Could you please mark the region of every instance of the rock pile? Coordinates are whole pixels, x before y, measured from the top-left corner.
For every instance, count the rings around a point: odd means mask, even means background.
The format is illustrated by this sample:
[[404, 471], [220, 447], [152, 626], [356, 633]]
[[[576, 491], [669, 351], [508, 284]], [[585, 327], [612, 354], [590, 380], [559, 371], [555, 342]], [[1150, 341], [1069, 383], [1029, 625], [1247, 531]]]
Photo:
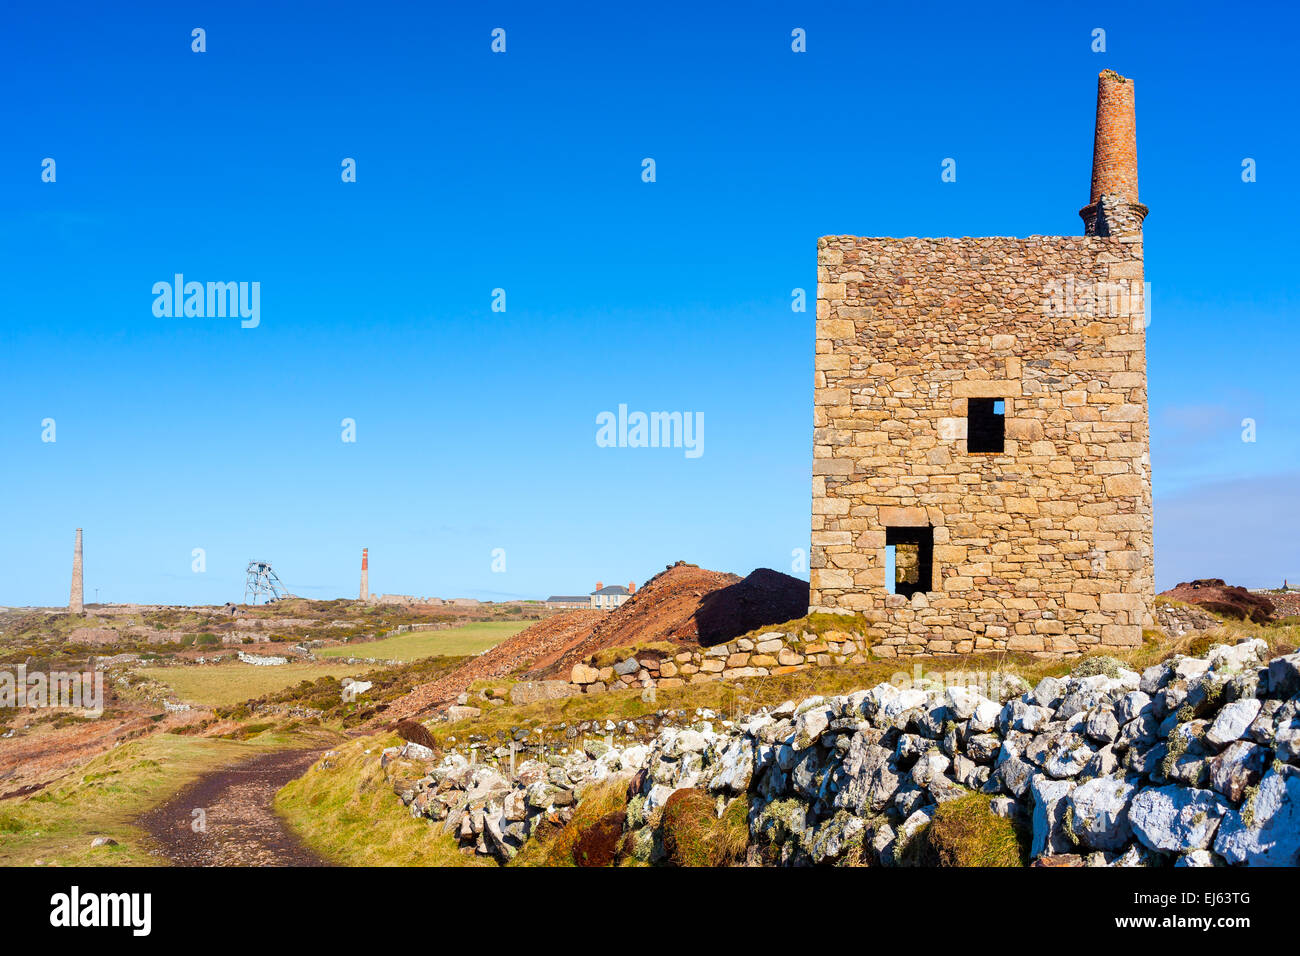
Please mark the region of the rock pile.
[[[462, 846], [507, 862], [541, 825], [562, 826], [570, 821], [583, 788], [612, 774], [640, 770], [648, 756], [648, 748], [640, 744], [618, 749], [595, 739], [574, 752], [547, 755], [542, 759], [525, 759], [512, 772], [501, 767], [472, 762], [460, 753], [449, 754], [417, 780], [396, 776], [393, 788], [414, 817], [422, 816], [441, 824], [441, 832], [457, 837]], [[411, 742], [384, 751], [384, 761], [432, 762], [436, 754], [428, 748]]]
[[1213, 615], [1195, 606], [1165, 603], [1157, 603], [1155, 607], [1156, 620], [1161, 630], [1172, 639], [1178, 639], [1190, 633], [1212, 631], [1222, 626], [1221, 621]]
[[[843, 696], [811, 698], [716, 726], [708, 714], [690, 726], [664, 726], [649, 743], [615, 748], [596, 740], [571, 753], [526, 760], [511, 775], [451, 753], [417, 780], [400, 780], [396, 788], [415, 816], [427, 816], [480, 852], [508, 860], [541, 823], [565, 824], [585, 785], [620, 773], [630, 775], [629, 844], [654, 862], [656, 843], [645, 834], [672, 793], [690, 787], [715, 797], [720, 814], [735, 799], [747, 800], [751, 837], [766, 861], [789, 865], [855, 862], [896, 865], [942, 804], [978, 791], [991, 797], [992, 812], [1014, 820], [1030, 834], [1030, 857], [1057, 865], [1297, 865], [1300, 857], [1300, 653], [1266, 662], [1268, 645], [1253, 639], [1235, 646], [1215, 645], [1204, 658], [1178, 657], [1136, 673], [1107, 658], [1089, 658], [1067, 678], [1045, 678], [1030, 690], [1003, 680], [998, 701], [967, 687], [901, 687], [885, 684]], [[433, 751], [409, 743], [384, 757], [432, 761]]]

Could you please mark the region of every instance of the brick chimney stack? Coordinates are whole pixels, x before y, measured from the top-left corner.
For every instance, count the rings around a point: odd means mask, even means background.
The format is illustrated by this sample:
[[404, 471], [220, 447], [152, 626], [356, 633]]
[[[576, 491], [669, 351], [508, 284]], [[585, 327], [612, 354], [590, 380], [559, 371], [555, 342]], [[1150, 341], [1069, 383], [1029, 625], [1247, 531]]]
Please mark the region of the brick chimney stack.
[[368, 601], [369, 597], [368, 582], [368, 548], [363, 548], [361, 566], [360, 590], [359, 601]]
[[74, 557], [71, 583], [69, 609], [71, 613], [78, 614], [84, 613], [83, 564], [83, 552], [82, 529], [78, 528], [75, 536]]
[[1144, 219], [1149, 210], [1139, 202], [1136, 145], [1135, 97], [1133, 82], [1109, 69], [1099, 73], [1097, 98], [1093, 164], [1089, 205], [1080, 211], [1086, 235], [1140, 238]]
[[627, 589], [630, 594], [635, 592], [635, 587], [636, 589], [635, 583], [630, 581], [627, 586]]

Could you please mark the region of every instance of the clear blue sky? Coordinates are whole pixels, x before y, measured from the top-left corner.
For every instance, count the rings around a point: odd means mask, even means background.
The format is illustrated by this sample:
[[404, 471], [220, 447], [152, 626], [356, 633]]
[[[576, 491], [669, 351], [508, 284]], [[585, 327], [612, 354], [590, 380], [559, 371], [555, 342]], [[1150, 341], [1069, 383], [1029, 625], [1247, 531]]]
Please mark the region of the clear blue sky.
[[[1089, 183], [1096, 74], [1107, 66], [1135, 79], [1148, 280], [1154, 289], [1149, 348], [1158, 586], [1209, 574], [1256, 586], [1300, 577], [1298, 354], [1295, 14], [1282, 5], [1108, 4], [738, 4], [722, 13], [700, 4], [490, 4], [467, 14], [429, 3], [47, 3], [10, 6], [0, 40], [4, 147], [0, 152], [0, 273], [4, 280], [0, 400], [0, 604], [66, 603], [74, 527], [85, 527], [87, 600], [195, 603], [241, 599], [247, 560], [269, 558], [295, 593], [320, 598], [354, 595], [361, 547], [370, 547], [372, 591], [446, 596], [539, 597], [646, 578], [677, 558], [743, 574], [761, 565], [785, 570], [809, 538], [813, 311], [791, 312], [791, 289], [814, 290], [818, 235], [1078, 235]], [[151, 286], [179, 272], [194, 280], [261, 282], [261, 320], [155, 318]], [[703, 412], [705, 450], [597, 448], [595, 416], [618, 408]], [[340, 182], [342, 158], [356, 158], [358, 182]], [[958, 182], [940, 183], [943, 158], [957, 159]], [[506, 54], [489, 51], [494, 27], [507, 29]], [[207, 53], [191, 52], [192, 28], [206, 29]], [[656, 159], [657, 183], [641, 182], [642, 158]], [[790, 51], [793, 28], [807, 30], [807, 53]], [[1244, 157], [1258, 161], [1258, 182], [1241, 182]], [[1107, 30], [1107, 53], [1090, 51], [1094, 27]], [[341, 419], [356, 419], [357, 442], [341, 442]], [[40, 182], [43, 158], [56, 159], [57, 182]], [[206, 549], [207, 572], [191, 572], [192, 548]], [[492, 289], [506, 289], [507, 312], [492, 312]], [[1242, 442], [1242, 418], [1255, 419], [1258, 441]], [[505, 548], [506, 572], [492, 572], [492, 549]], [[44, 418], [56, 420], [56, 442], [41, 442]]]

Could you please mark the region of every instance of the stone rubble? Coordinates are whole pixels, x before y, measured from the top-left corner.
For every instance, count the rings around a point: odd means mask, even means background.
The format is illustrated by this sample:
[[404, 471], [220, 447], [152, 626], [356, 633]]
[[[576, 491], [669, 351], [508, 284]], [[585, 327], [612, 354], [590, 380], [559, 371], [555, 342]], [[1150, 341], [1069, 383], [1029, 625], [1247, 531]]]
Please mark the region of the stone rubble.
[[1217, 644], [1203, 659], [1178, 657], [1136, 673], [1107, 658], [1092, 658], [1066, 678], [1047, 678], [1015, 697], [1012, 683], [1002, 685], [1009, 700], [990, 700], [965, 687], [902, 688], [887, 684], [834, 697], [812, 697], [727, 722], [701, 710], [690, 720], [584, 724], [584, 733], [649, 731], [649, 740], [615, 744], [571, 734], [568, 752], [535, 752], [506, 770], [516, 744], [491, 751], [496, 767], [450, 750], [436, 763], [433, 751], [410, 743], [382, 755], [397, 792], [414, 817], [427, 817], [471, 851], [508, 861], [542, 824], [565, 825], [588, 785], [620, 776], [629, 781], [627, 822], [636, 852], [657, 863], [647, 822], [679, 788], [698, 788], [717, 799], [719, 815], [734, 798], [747, 799], [752, 843], [768, 848], [762, 861], [791, 865], [861, 862], [897, 866], [909, 841], [928, 825], [939, 805], [975, 791], [992, 796], [994, 813], [1021, 822], [1030, 834], [1031, 856], [1043, 865], [1300, 865], [1300, 653], [1267, 661], [1268, 645], [1254, 639], [1232, 647]]

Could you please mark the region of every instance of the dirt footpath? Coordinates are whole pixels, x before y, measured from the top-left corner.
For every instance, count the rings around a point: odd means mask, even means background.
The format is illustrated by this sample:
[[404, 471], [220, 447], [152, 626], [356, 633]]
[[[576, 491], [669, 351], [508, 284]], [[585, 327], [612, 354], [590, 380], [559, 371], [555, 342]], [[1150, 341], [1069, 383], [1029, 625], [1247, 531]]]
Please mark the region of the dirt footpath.
[[[302, 845], [274, 811], [272, 804], [276, 792], [291, 780], [301, 775], [322, 753], [315, 749], [274, 752], [208, 774], [161, 806], [149, 812], [136, 821], [158, 845], [158, 853], [177, 866], [325, 866], [329, 864]], [[196, 832], [196, 821], [202, 821], [202, 828]]]

